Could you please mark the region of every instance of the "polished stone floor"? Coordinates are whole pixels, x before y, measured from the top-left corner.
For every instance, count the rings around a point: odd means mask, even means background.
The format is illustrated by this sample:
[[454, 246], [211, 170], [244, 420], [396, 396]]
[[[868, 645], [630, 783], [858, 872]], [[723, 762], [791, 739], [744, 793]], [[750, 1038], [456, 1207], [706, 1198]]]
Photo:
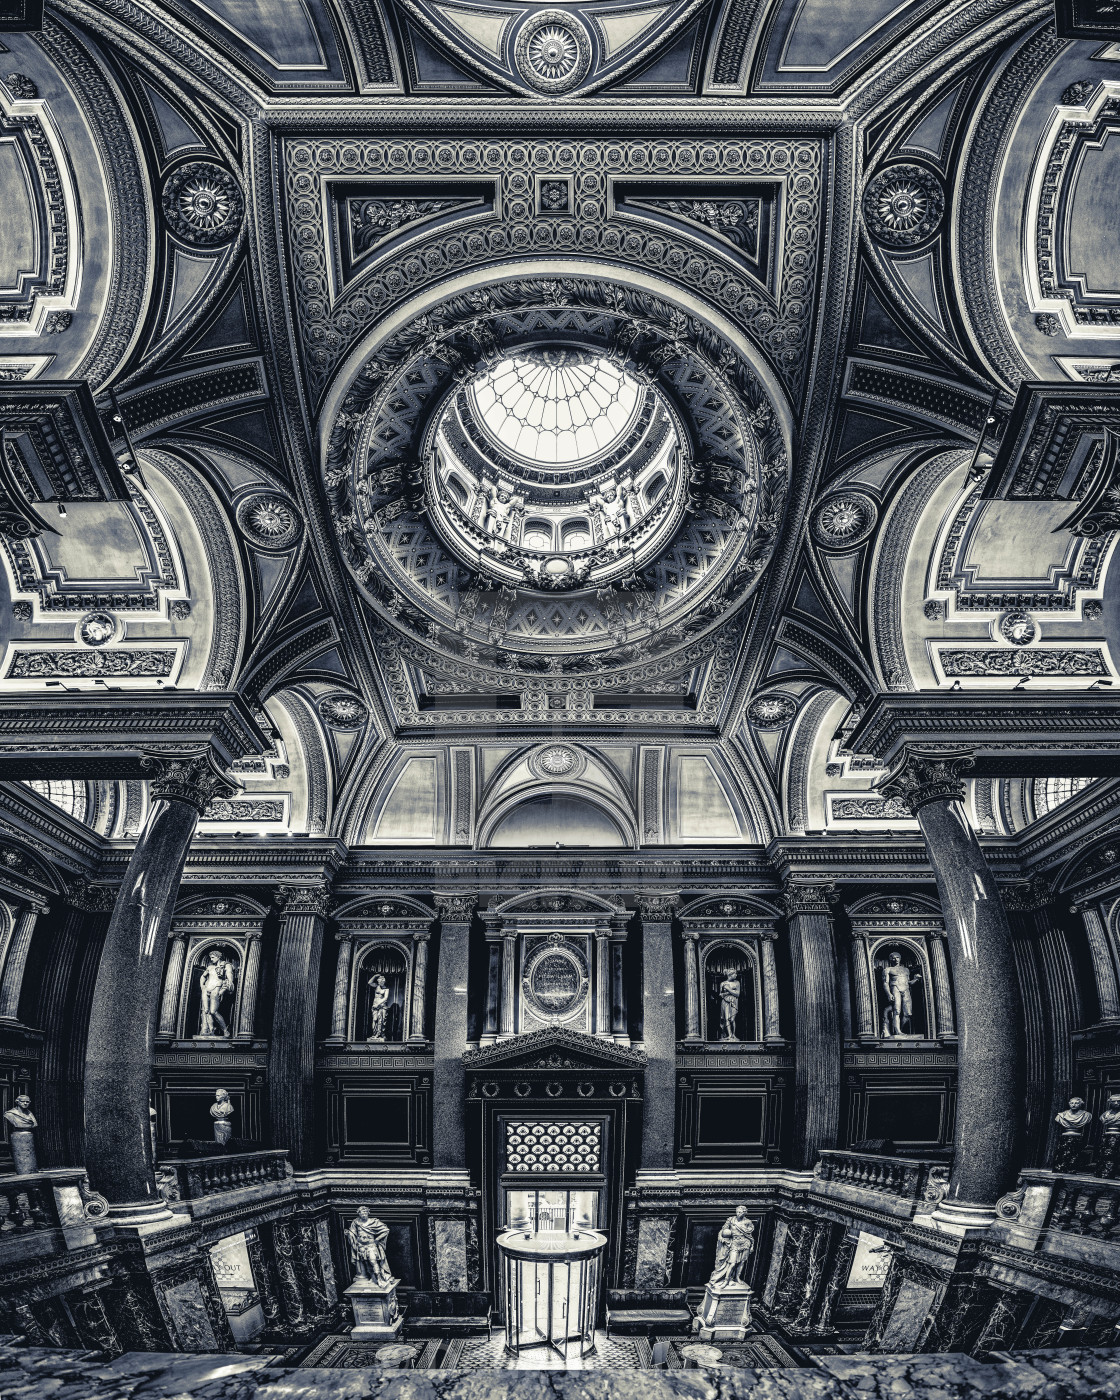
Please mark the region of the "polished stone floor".
[[1120, 1394], [1120, 1349], [1060, 1349], [1020, 1353], [985, 1363], [957, 1354], [907, 1355], [852, 1355], [820, 1357], [816, 1368], [715, 1368], [708, 1370], [623, 1370], [595, 1373], [555, 1370], [495, 1371], [436, 1368], [422, 1373], [378, 1368], [297, 1368], [277, 1366], [269, 1356], [130, 1353], [109, 1362], [95, 1354], [0, 1345], [0, 1395], [5, 1400], [240, 1400], [476, 1400], [702, 1400], [1082, 1400], [1111, 1400]]

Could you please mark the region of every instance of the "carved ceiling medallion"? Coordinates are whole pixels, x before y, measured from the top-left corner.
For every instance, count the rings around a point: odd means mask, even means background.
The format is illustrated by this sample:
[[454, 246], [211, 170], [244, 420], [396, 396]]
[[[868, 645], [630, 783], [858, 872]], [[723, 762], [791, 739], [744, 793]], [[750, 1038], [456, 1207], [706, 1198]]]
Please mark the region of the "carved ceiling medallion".
[[244, 215], [244, 200], [237, 182], [229, 171], [210, 162], [194, 161], [178, 167], [168, 178], [164, 186], [162, 204], [165, 219], [172, 233], [185, 242], [202, 247], [216, 246], [230, 242], [239, 231]]

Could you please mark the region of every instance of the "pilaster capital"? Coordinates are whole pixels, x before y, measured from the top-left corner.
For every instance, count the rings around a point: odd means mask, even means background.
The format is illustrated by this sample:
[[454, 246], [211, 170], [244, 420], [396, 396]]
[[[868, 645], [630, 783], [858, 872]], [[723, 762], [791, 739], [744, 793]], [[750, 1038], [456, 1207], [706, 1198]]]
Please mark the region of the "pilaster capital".
[[200, 817], [210, 802], [216, 799], [232, 797], [238, 789], [236, 784], [218, 765], [212, 750], [206, 750], [177, 756], [147, 755], [143, 766], [151, 773], [149, 790], [152, 798], [185, 803], [195, 808]]
[[965, 749], [933, 751], [907, 745], [903, 750], [887, 775], [876, 784], [877, 789], [884, 797], [900, 799], [914, 816], [922, 806], [935, 801], [964, 801], [965, 783], [963, 776], [976, 765], [972, 752]]
[[345, 928], [337, 931], [334, 936], [336, 941], [340, 943], [351, 943], [354, 939], [355, 935], [353, 931]]
[[424, 928], [413, 930], [412, 935], [413, 942], [418, 944], [430, 941], [431, 933], [430, 929]]
[[687, 942], [698, 943], [700, 938], [699, 930], [686, 928], [682, 930], [682, 940]]
[[38, 917], [47, 915], [50, 911], [50, 906], [48, 903], [25, 896], [21, 898], [20, 914], [33, 913]]
[[1036, 875], [1024, 882], [1004, 888], [1002, 892], [1005, 909], [1009, 912], [1033, 912], [1046, 907], [1053, 903], [1056, 897], [1053, 882], [1041, 876]]
[[299, 915], [312, 915], [326, 918], [330, 909], [330, 886], [325, 882], [321, 881], [309, 884], [283, 884], [277, 890], [274, 897], [276, 907], [284, 917]]
[[247, 945], [261, 940], [263, 936], [263, 930], [259, 928], [247, 930], [243, 936], [246, 938]]
[[639, 913], [644, 923], [670, 921], [679, 906], [679, 892], [639, 891], [635, 897]]
[[476, 892], [432, 891], [438, 915], [442, 922], [452, 922], [465, 923], [470, 921], [477, 906], [478, 896]]
[[830, 883], [810, 883], [798, 881], [788, 881], [784, 887], [781, 898], [788, 918], [799, 915], [820, 914], [831, 916], [831, 904], [835, 902], [837, 895], [836, 887]]

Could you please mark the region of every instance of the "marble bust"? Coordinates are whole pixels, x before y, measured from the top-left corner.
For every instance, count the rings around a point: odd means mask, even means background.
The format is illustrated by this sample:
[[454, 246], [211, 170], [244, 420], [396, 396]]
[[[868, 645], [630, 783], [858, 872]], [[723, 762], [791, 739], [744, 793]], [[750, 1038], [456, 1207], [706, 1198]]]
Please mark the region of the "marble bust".
[[1075, 1096], [1069, 1100], [1068, 1107], [1057, 1114], [1054, 1121], [1059, 1125], [1061, 1132], [1054, 1155], [1053, 1170], [1060, 1172], [1076, 1170], [1093, 1115], [1085, 1108], [1084, 1100]]
[[1101, 1127], [1099, 1176], [1103, 1178], [1114, 1178], [1120, 1165], [1120, 1093], [1111, 1093], [1106, 1106], [1099, 1119]]
[[232, 1134], [232, 1126], [231, 1119], [235, 1111], [234, 1106], [229, 1098], [228, 1092], [224, 1089], [217, 1089], [215, 1095], [215, 1101], [210, 1107], [210, 1114], [214, 1122], [214, 1136], [216, 1141], [223, 1144], [228, 1143]]
[[16, 1172], [22, 1175], [36, 1172], [38, 1168], [34, 1136], [34, 1131], [38, 1126], [37, 1120], [31, 1110], [31, 1099], [25, 1094], [20, 1094], [12, 1107], [3, 1114], [9, 1126], [9, 1140]]

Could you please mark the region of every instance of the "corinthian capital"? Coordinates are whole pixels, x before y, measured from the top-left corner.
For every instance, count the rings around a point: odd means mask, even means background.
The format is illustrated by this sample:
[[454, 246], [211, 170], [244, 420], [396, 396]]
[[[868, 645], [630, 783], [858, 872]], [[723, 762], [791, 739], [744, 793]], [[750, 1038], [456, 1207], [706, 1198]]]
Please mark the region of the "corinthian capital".
[[678, 892], [665, 892], [647, 891], [637, 893], [636, 902], [643, 922], [670, 921], [679, 905]]
[[300, 915], [314, 915], [325, 918], [330, 910], [330, 886], [322, 880], [307, 884], [283, 884], [277, 890], [274, 897], [277, 906], [285, 916]]
[[974, 768], [975, 759], [969, 750], [928, 751], [915, 747], [906, 747], [886, 777], [875, 786], [886, 797], [900, 799], [914, 815], [927, 803], [936, 801], [964, 800], [965, 784], [962, 775]]
[[791, 881], [784, 886], [782, 900], [787, 916], [792, 917], [802, 914], [830, 914], [830, 903], [836, 899], [836, 887], [828, 883], [807, 883]]
[[433, 891], [433, 896], [440, 919], [444, 922], [456, 922], [461, 923], [470, 922], [477, 904], [478, 897], [476, 892], [447, 892]]
[[153, 799], [184, 802], [194, 807], [200, 816], [213, 799], [232, 797], [238, 788], [219, 767], [211, 750], [207, 749], [196, 753], [174, 756], [148, 756], [147, 764], [151, 764], [150, 794]]

